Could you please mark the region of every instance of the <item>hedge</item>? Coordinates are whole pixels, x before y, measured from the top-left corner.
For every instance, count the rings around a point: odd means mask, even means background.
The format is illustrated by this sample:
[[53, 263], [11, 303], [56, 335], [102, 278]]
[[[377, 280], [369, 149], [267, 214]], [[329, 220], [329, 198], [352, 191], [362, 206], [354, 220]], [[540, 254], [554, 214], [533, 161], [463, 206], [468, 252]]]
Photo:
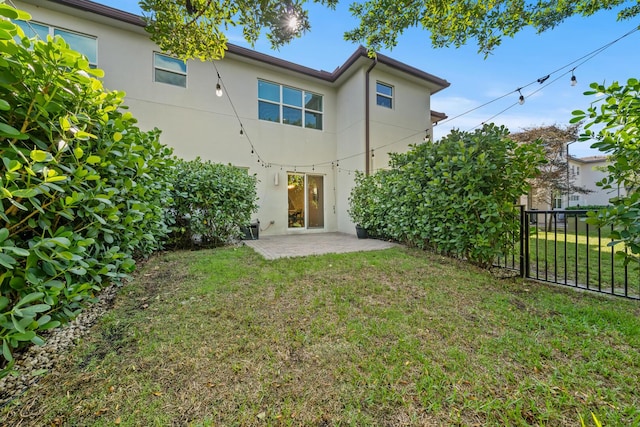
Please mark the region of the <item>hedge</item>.
[[[0, 336], [4, 361], [0, 365], [3, 375], [11, 368], [12, 350], [28, 343], [43, 344], [41, 332], [71, 320], [105, 283], [119, 280], [134, 268], [134, 257], [144, 256], [160, 248], [168, 232], [164, 208], [170, 201], [168, 173], [172, 167], [171, 150], [159, 143], [159, 131], [141, 132], [131, 114], [123, 109], [123, 92], [105, 90], [97, 78], [103, 75], [101, 70], [90, 68], [88, 61], [58, 37], [44, 41], [28, 40], [19, 28], [5, 19], [0, 32], [0, 157], [2, 162], [0, 180]], [[12, 19], [30, 19], [27, 14], [0, 3], [0, 15]]]
[[527, 181], [536, 174], [544, 159], [542, 148], [537, 144], [520, 145], [508, 138], [508, 129], [493, 125], [486, 125], [473, 133], [454, 131], [438, 142], [429, 141], [414, 147], [408, 153], [392, 155], [389, 170], [380, 171], [371, 176], [356, 175], [356, 185], [351, 193], [349, 213], [353, 221], [362, 226], [375, 235], [434, 250], [444, 254], [465, 259], [482, 267], [490, 266], [495, 258], [503, 253], [512, 242], [519, 225], [514, 203], [521, 194], [525, 194], [529, 187]]

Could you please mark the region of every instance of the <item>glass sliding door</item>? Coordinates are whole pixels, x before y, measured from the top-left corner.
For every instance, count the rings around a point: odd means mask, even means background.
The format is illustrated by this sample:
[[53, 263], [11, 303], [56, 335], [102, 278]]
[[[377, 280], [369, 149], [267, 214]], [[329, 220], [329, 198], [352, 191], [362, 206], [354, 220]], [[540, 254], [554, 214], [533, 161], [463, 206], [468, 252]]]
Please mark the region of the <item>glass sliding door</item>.
[[307, 175], [307, 203], [308, 207], [307, 212], [307, 228], [324, 228], [324, 202], [323, 197], [324, 193], [323, 182], [323, 176], [313, 175]]
[[288, 202], [288, 228], [324, 228], [324, 177], [320, 175], [309, 175], [297, 173], [290, 173], [287, 180]]

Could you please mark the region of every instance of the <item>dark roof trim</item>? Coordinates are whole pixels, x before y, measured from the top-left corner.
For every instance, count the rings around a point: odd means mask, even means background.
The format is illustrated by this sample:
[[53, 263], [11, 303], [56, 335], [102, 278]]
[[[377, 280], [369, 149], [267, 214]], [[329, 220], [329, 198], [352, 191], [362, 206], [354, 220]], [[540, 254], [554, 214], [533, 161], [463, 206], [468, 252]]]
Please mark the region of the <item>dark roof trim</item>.
[[93, 13], [141, 27], [146, 27], [146, 23], [141, 16], [104, 5], [88, 0], [48, 0], [51, 2], [74, 8], [80, 10]]
[[431, 110], [430, 113], [432, 119], [436, 122], [447, 119], [449, 117], [444, 113], [433, 110]]
[[[228, 52], [234, 54], [286, 69], [312, 77], [324, 80], [332, 83], [339, 79], [361, 57], [369, 58], [367, 50], [361, 46], [350, 56], [344, 64], [331, 73], [306, 67], [249, 49], [228, 43]], [[54, 3], [93, 13], [141, 27], [146, 27], [145, 21], [140, 16], [87, 0], [48, 0]], [[432, 94], [451, 85], [445, 80], [381, 54], [377, 54], [378, 63], [383, 64], [417, 78], [428, 82], [438, 87]]]

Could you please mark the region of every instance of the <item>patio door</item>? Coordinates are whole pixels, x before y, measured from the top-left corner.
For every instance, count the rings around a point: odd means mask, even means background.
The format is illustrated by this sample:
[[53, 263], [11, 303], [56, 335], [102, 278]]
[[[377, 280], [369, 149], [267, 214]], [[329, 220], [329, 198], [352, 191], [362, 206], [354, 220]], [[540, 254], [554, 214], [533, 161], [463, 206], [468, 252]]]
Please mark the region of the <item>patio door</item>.
[[288, 196], [288, 228], [304, 228], [309, 229], [320, 228], [324, 228], [324, 177], [321, 175], [317, 175], [297, 173], [290, 173], [287, 180]]

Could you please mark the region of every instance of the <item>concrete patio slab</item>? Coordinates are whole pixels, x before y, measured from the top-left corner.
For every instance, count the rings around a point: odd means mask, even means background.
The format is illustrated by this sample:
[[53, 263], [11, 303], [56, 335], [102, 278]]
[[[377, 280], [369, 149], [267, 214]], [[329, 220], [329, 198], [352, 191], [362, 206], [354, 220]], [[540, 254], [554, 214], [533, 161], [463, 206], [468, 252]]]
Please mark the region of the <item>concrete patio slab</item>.
[[244, 243], [248, 246], [252, 248], [266, 259], [272, 260], [277, 258], [296, 257], [325, 254], [330, 253], [340, 253], [364, 251], [380, 250], [398, 246], [398, 244], [375, 239], [359, 239], [354, 235], [343, 233], [316, 233], [312, 234], [304, 234], [273, 236], [260, 236], [259, 240], [245, 240]]

